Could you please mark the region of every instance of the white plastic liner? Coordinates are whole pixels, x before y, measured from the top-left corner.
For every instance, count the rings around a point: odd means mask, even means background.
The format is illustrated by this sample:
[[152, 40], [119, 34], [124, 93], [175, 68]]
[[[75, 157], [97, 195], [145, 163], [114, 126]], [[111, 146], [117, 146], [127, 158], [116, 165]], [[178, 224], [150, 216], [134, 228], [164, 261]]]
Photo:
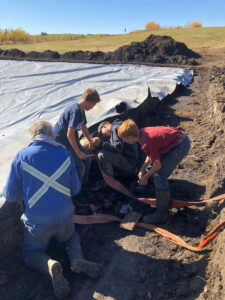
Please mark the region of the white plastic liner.
[[155, 67], [132, 65], [112, 65], [77, 63], [49, 62], [32, 62], [22, 61], [2, 60], [0, 63], [0, 145], [1, 149], [0, 164], [0, 191], [5, 183], [10, 164], [17, 151], [26, 146], [29, 142], [29, 136], [27, 130], [30, 124], [39, 119], [43, 119], [55, 123], [61, 113], [67, 106], [75, 101], [79, 101], [84, 90], [89, 87], [96, 88], [100, 95], [101, 101], [94, 109], [86, 113], [88, 122], [88, 127], [110, 116], [116, 115], [115, 106], [121, 102], [126, 102], [129, 108], [135, 108], [147, 97], [148, 87], [150, 87], [152, 97], [157, 96], [161, 99], [173, 92], [178, 84], [188, 85], [191, 81], [193, 77], [193, 72], [189, 69], [177, 68]]

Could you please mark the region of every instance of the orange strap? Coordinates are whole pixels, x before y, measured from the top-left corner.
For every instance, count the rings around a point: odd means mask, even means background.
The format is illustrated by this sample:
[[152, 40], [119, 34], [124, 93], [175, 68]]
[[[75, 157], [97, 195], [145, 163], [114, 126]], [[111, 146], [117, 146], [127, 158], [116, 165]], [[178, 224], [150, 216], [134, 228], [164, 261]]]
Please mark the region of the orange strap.
[[[187, 243], [177, 236], [172, 233], [154, 225], [144, 223], [140, 222], [135, 225], [149, 230], [153, 230], [167, 239], [172, 242], [189, 250], [197, 252], [203, 250], [216, 236], [219, 232], [224, 226], [225, 225], [225, 221], [222, 221], [216, 226], [214, 230], [203, 238], [198, 245], [199, 246], [191, 246], [187, 244]], [[86, 216], [80, 215], [75, 215], [74, 218], [74, 223], [79, 224], [95, 224], [113, 222], [113, 221], [120, 222], [123, 220], [119, 218], [111, 215], [101, 214], [97, 214], [95, 215], [90, 215]]]
[[[133, 195], [127, 188], [118, 181], [112, 177], [109, 176], [100, 168], [102, 175], [106, 183], [113, 188], [118, 191], [129, 197], [143, 202], [152, 206], [156, 206], [156, 199], [154, 198], [138, 198]], [[199, 205], [204, 204], [208, 202], [217, 201], [221, 200], [225, 198], [225, 194], [224, 194], [205, 200], [196, 202], [177, 200], [172, 200], [170, 206], [172, 208], [178, 208], [188, 206]]]
[[[215, 228], [212, 232], [207, 235], [200, 241], [199, 245], [194, 247], [189, 245], [184, 241], [177, 236], [161, 228], [154, 225], [138, 222], [136, 226], [151, 230], [153, 230], [166, 238], [170, 241], [192, 251], [200, 251], [204, 249], [216, 236], [219, 232], [225, 225], [225, 221], [221, 221]], [[152, 198], [137, 198], [123, 185], [112, 177], [108, 176], [101, 168], [98, 160], [100, 170], [105, 181], [111, 187], [129, 197], [153, 206], [157, 205], [156, 204], [156, 199]], [[121, 222], [120, 218], [114, 216], [102, 214], [97, 214], [95, 215], [84, 216], [78, 215], [75, 216], [74, 222], [78, 224], [92, 224], [113, 222], [114, 221]], [[178, 200], [172, 200], [170, 207], [173, 208], [177, 208], [186, 206], [199, 205], [214, 201], [218, 201], [225, 198], [225, 194], [223, 194], [206, 200], [195, 202], [186, 201]]]

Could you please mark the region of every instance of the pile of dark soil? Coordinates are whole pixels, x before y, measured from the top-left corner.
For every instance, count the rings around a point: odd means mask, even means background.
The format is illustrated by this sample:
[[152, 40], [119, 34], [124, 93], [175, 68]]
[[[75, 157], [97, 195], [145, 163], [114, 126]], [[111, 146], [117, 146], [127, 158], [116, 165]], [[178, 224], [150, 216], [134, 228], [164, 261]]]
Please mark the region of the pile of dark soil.
[[195, 65], [199, 63], [195, 60], [201, 57], [199, 54], [191, 50], [183, 43], [178, 42], [168, 36], [162, 36], [150, 35], [147, 39], [142, 42], [134, 42], [129, 45], [123, 46], [112, 52], [105, 53], [100, 51], [93, 52], [89, 51], [75, 51], [67, 52], [61, 55], [59, 53], [48, 50], [41, 53], [33, 51], [26, 53], [17, 49], [5, 50], [6, 51], [0, 49], [0, 58], [5, 59], [41, 60], [46, 61], [54, 61], [56, 60], [74, 62], [117, 63], [143, 63], [147, 64], [151, 63], [162, 64]]
[[150, 35], [145, 41], [141, 42], [134, 42], [129, 45], [118, 48], [116, 51], [112, 52], [106, 53], [106, 59], [118, 61], [133, 62], [161, 63], [174, 64], [196, 64], [195, 59], [200, 57], [200, 55], [191, 50], [183, 43], [177, 42], [169, 36], [160, 36]]

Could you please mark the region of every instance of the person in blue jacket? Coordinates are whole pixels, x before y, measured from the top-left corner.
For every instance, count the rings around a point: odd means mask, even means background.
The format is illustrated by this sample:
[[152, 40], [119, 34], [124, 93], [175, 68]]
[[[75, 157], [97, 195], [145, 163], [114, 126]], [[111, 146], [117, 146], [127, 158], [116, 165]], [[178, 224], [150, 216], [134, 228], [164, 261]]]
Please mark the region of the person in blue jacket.
[[120, 175], [136, 174], [134, 173], [137, 172], [138, 154], [137, 145], [136, 143], [132, 144], [125, 143], [118, 135], [118, 129], [122, 123], [122, 120], [117, 119], [112, 122], [106, 121], [102, 122], [98, 127], [98, 134], [101, 140], [107, 139], [109, 140], [105, 141], [95, 140], [95, 145], [98, 145], [99, 149], [98, 157], [102, 168], [106, 174], [112, 177], [114, 176], [116, 172]]
[[69, 282], [64, 278], [61, 264], [57, 261], [50, 258], [45, 251], [51, 238], [55, 238], [60, 243], [64, 243], [67, 248], [71, 264], [71, 270], [78, 273], [83, 272], [94, 278], [99, 275], [102, 267], [100, 264], [94, 263], [83, 259], [79, 238], [74, 228], [74, 206], [72, 202], [71, 197], [77, 194], [80, 189], [80, 182], [75, 167], [74, 162], [70, 154], [63, 145], [54, 141], [51, 123], [40, 120], [31, 125], [29, 130], [32, 137], [32, 142], [26, 147], [17, 153], [12, 163], [6, 184], [3, 190], [3, 195], [8, 202], [15, 202], [22, 197], [24, 202], [25, 210], [21, 218], [24, 224], [24, 239], [23, 258], [26, 264], [40, 271], [49, 275], [52, 281], [53, 289], [54, 293], [59, 300], [69, 293]]
[[78, 132], [81, 130], [83, 134], [89, 142], [89, 150], [93, 150], [93, 143], [86, 125], [87, 123], [85, 112], [91, 110], [100, 100], [99, 94], [96, 90], [92, 88], [87, 88], [84, 92], [81, 99], [77, 102], [72, 104], [65, 109], [60, 116], [59, 120], [57, 122], [53, 127], [53, 133], [56, 141], [66, 146], [69, 151], [74, 159], [78, 176], [80, 180], [81, 184], [87, 184], [89, 171], [91, 162], [91, 158], [87, 154], [86, 150], [80, 144]]

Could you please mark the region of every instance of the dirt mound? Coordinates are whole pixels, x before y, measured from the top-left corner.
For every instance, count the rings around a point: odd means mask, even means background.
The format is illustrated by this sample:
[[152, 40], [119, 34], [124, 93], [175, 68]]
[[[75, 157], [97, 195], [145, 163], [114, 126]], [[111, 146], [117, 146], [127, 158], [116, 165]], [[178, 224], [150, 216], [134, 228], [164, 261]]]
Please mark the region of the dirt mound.
[[25, 58], [26, 55], [25, 52], [22, 51], [17, 49], [11, 49], [9, 50], [4, 50], [1, 52], [0, 50], [1, 57], [6, 58], [13, 58], [17, 59], [18, 57], [18, 59]]
[[177, 42], [169, 36], [162, 36], [150, 35], [147, 39], [142, 42], [134, 42], [129, 45], [123, 46], [112, 52], [105, 53], [100, 51], [90, 52], [92, 51], [73, 51], [67, 52], [62, 55], [56, 52], [49, 50], [40, 53], [33, 51], [26, 54], [22, 51], [15, 49], [2, 51], [0, 48], [0, 58], [15, 59], [39, 60], [50, 61], [54, 61], [56, 60], [74, 62], [120, 63], [155, 63], [160, 64], [195, 65], [199, 63], [195, 60], [201, 57], [200, 55], [190, 49], [183, 43]]
[[58, 52], [50, 51], [52, 50], [47, 50], [43, 52], [42, 52], [40, 56], [41, 58], [48, 59], [54, 59], [52, 60], [60, 58], [60, 54]]
[[26, 54], [26, 58], [30, 60], [35, 60], [40, 58], [41, 57], [41, 53], [34, 51], [30, 51], [32, 52], [29, 52]]
[[121, 47], [113, 52], [106, 53], [106, 58], [110, 60], [130, 62], [141, 62], [156, 63], [179, 64], [197, 64], [195, 59], [200, 57], [198, 54], [191, 50], [183, 43], [177, 42], [169, 36], [160, 36], [150, 35], [145, 41], [141, 42], [135, 42], [130, 45]]

